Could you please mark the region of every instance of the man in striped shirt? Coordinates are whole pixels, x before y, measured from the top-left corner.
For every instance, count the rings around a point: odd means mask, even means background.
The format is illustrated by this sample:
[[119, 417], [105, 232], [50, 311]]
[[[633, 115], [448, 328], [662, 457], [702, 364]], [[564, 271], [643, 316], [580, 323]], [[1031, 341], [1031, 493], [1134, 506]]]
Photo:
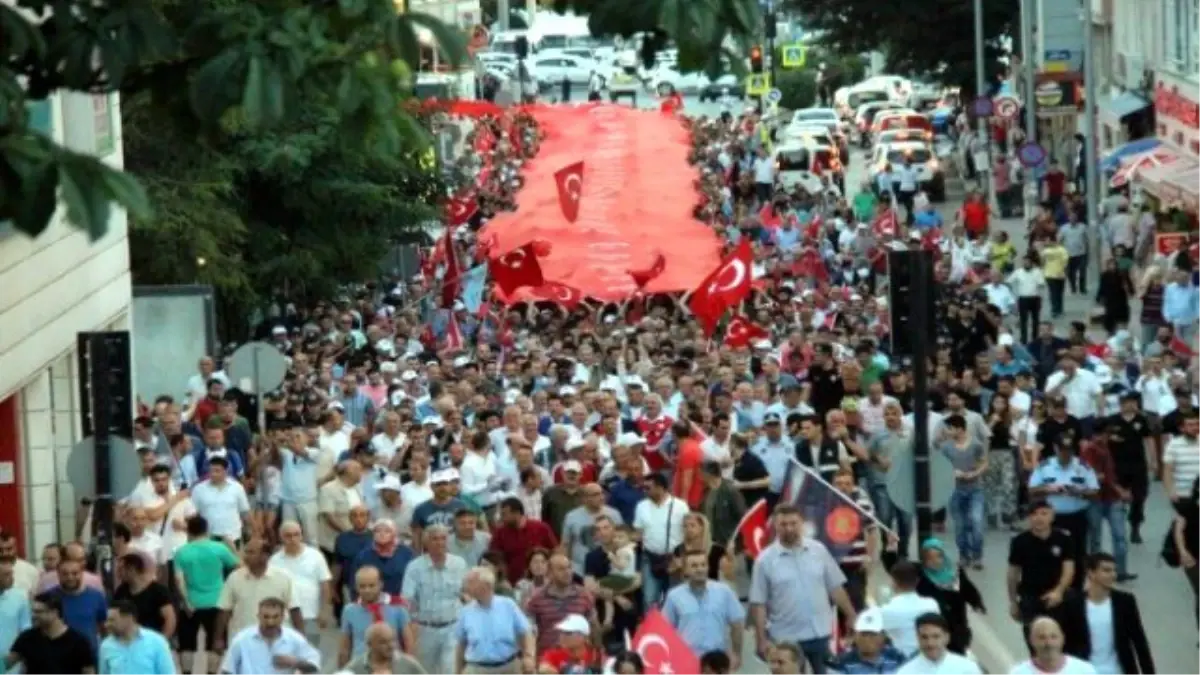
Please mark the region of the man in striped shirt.
[[[873, 520], [864, 518], [860, 531], [851, 546], [849, 552], [838, 560], [839, 565], [847, 579], [846, 586], [847, 592], [856, 610], [861, 611], [864, 606], [868, 572], [873, 561], [877, 559], [878, 543], [877, 528]], [[869, 496], [866, 492], [857, 487], [853, 471], [847, 468], [841, 468], [834, 474], [832, 483], [834, 487], [851, 501], [867, 516], [874, 517], [874, 508]]]

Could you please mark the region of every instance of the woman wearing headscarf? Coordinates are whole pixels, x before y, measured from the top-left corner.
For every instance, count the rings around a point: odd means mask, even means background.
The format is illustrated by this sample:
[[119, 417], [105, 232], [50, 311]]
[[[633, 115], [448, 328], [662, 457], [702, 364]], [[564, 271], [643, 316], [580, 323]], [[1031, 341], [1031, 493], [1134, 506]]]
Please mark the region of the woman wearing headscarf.
[[939, 539], [930, 537], [923, 542], [920, 552], [922, 574], [915, 589], [919, 595], [937, 600], [942, 615], [952, 628], [948, 648], [955, 653], [966, 654], [971, 642], [972, 635], [968, 620], [967, 609], [968, 604], [980, 613], [986, 612], [980, 592], [969, 579], [962, 568], [957, 566]]
[[400, 597], [402, 591], [403, 577], [407, 567], [414, 557], [413, 551], [400, 542], [397, 526], [392, 521], [384, 519], [376, 522], [372, 528], [373, 538], [371, 546], [361, 551], [355, 559], [354, 566], [356, 570], [368, 565], [378, 568], [380, 574], [383, 591], [391, 596]]

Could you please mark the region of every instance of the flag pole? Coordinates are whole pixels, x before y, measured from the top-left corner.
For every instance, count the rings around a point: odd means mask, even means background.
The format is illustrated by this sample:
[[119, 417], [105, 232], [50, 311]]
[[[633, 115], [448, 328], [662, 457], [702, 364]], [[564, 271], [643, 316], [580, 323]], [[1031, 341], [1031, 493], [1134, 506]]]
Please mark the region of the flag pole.
[[[735, 528], [726, 548], [726, 551], [732, 551], [735, 545], [742, 528], [748, 520], [752, 513], [758, 508], [760, 504], [766, 504], [766, 498], [762, 498], [752, 505], [744, 514]], [[771, 515], [768, 512], [768, 520]]]
[[798, 461], [794, 457], [790, 460], [794, 468], [798, 468], [809, 476], [825, 486], [840, 499], [874, 522], [879, 529], [892, 535], [897, 535], [894, 531], [885, 525], [872, 513], [866, 513], [853, 500], [824, 479], [816, 472]]

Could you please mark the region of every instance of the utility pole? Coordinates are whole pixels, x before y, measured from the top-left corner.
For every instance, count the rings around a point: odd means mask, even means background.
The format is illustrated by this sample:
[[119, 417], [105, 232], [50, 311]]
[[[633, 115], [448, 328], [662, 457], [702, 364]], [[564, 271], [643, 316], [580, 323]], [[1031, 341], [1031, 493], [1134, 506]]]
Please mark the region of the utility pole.
[[497, 0], [497, 9], [499, 28], [502, 31], [508, 31], [510, 28], [510, 13], [509, 0]]
[[[974, 27], [975, 49], [976, 87], [976, 96], [986, 96], [988, 91], [985, 62], [986, 55], [984, 43], [983, 0], [974, 0]], [[992, 158], [991, 135], [989, 131], [987, 118], [980, 116], [977, 120], [977, 132], [979, 137], [982, 154], [986, 157], [986, 166], [975, 166], [992, 209], [996, 207], [996, 199], [994, 182], [991, 178], [992, 166]], [[975, 153], [972, 158], [976, 156], [981, 153]]]
[[1090, 4], [1084, 1], [1081, 8], [1085, 39], [1084, 46], [1084, 56], [1085, 114], [1086, 125], [1084, 135], [1084, 160], [1087, 218], [1087, 225], [1092, 228], [1099, 227], [1099, 207], [1100, 195], [1099, 170], [1096, 143], [1098, 136], [1096, 127], [1097, 115], [1097, 96], [1094, 39]]
[[766, 48], [764, 56], [766, 60], [766, 66], [769, 68], [771, 87], [778, 87], [776, 49], [776, 18], [774, 0], [766, 0], [766, 12], [764, 18], [764, 35], [766, 39]]
[[[1036, 49], [1034, 43], [1034, 29], [1036, 4], [1034, 0], [1021, 0], [1020, 15], [1021, 46], [1024, 81], [1023, 103], [1025, 118], [1025, 143], [1038, 143], [1036, 100]], [[1024, 215], [1027, 219], [1033, 215], [1039, 198], [1038, 177], [1035, 173], [1036, 167], [1032, 167], [1026, 171], [1026, 186], [1024, 190]]]

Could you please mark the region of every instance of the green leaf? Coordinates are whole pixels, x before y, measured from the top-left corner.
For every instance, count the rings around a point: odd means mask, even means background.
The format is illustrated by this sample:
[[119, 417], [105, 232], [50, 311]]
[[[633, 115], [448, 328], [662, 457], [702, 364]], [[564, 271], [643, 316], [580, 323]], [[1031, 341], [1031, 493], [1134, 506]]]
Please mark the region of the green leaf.
[[22, 199], [17, 202], [13, 219], [17, 228], [31, 236], [37, 236], [48, 226], [57, 208], [58, 168], [53, 162], [47, 161], [25, 174], [22, 186]]
[[74, 157], [63, 157], [58, 164], [58, 181], [62, 189], [62, 198], [67, 210], [67, 215], [72, 224], [88, 233], [93, 241], [102, 237], [107, 231], [108, 221], [111, 210], [108, 197], [93, 166], [89, 165], [85, 159]]
[[105, 164], [101, 163], [99, 167], [99, 175], [109, 200], [114, 201], [122, 206], [128, 213], [131, 218], [142, 220], [150, 218], [152, 214], [151, 206], [146, 191], [140, 182], [131, 174], [117, 170]]
[[368, 10], [369, 4], [367, 0], [338, 0], [338, 5], [342, 15], [347, 18], [357, 18], [361, 16]]
[[246, 58], [244, 47], [240, 45], [226, 46], [216, 57], [209, 60], [195, 73], [189, 91], [192, 108], [198, 118], [205, 123], [212, 124], [217, 122], [234, 101], [229, 92], [234, 83], [242, 81], [245, 76]]
[[428, 30], [432, 36], [439, 49], [453, 67], [457, 67], [463, 64], [467, 58], [465, 34], [455, 27], [451, 26], [432, 16], [422, 13], [409, 13], [398, 16], [399, 20]]
[[46, 51], [46, 44], [40, 32], [23, 16], [14, 9], [5, 4], [0, 4], [0, 35], [4, 36], [4, 50], [6, 54], [17, 55], [24, 55], [28, 52], [32, 52], [31, 56], [36, 59], [42, 58]]

